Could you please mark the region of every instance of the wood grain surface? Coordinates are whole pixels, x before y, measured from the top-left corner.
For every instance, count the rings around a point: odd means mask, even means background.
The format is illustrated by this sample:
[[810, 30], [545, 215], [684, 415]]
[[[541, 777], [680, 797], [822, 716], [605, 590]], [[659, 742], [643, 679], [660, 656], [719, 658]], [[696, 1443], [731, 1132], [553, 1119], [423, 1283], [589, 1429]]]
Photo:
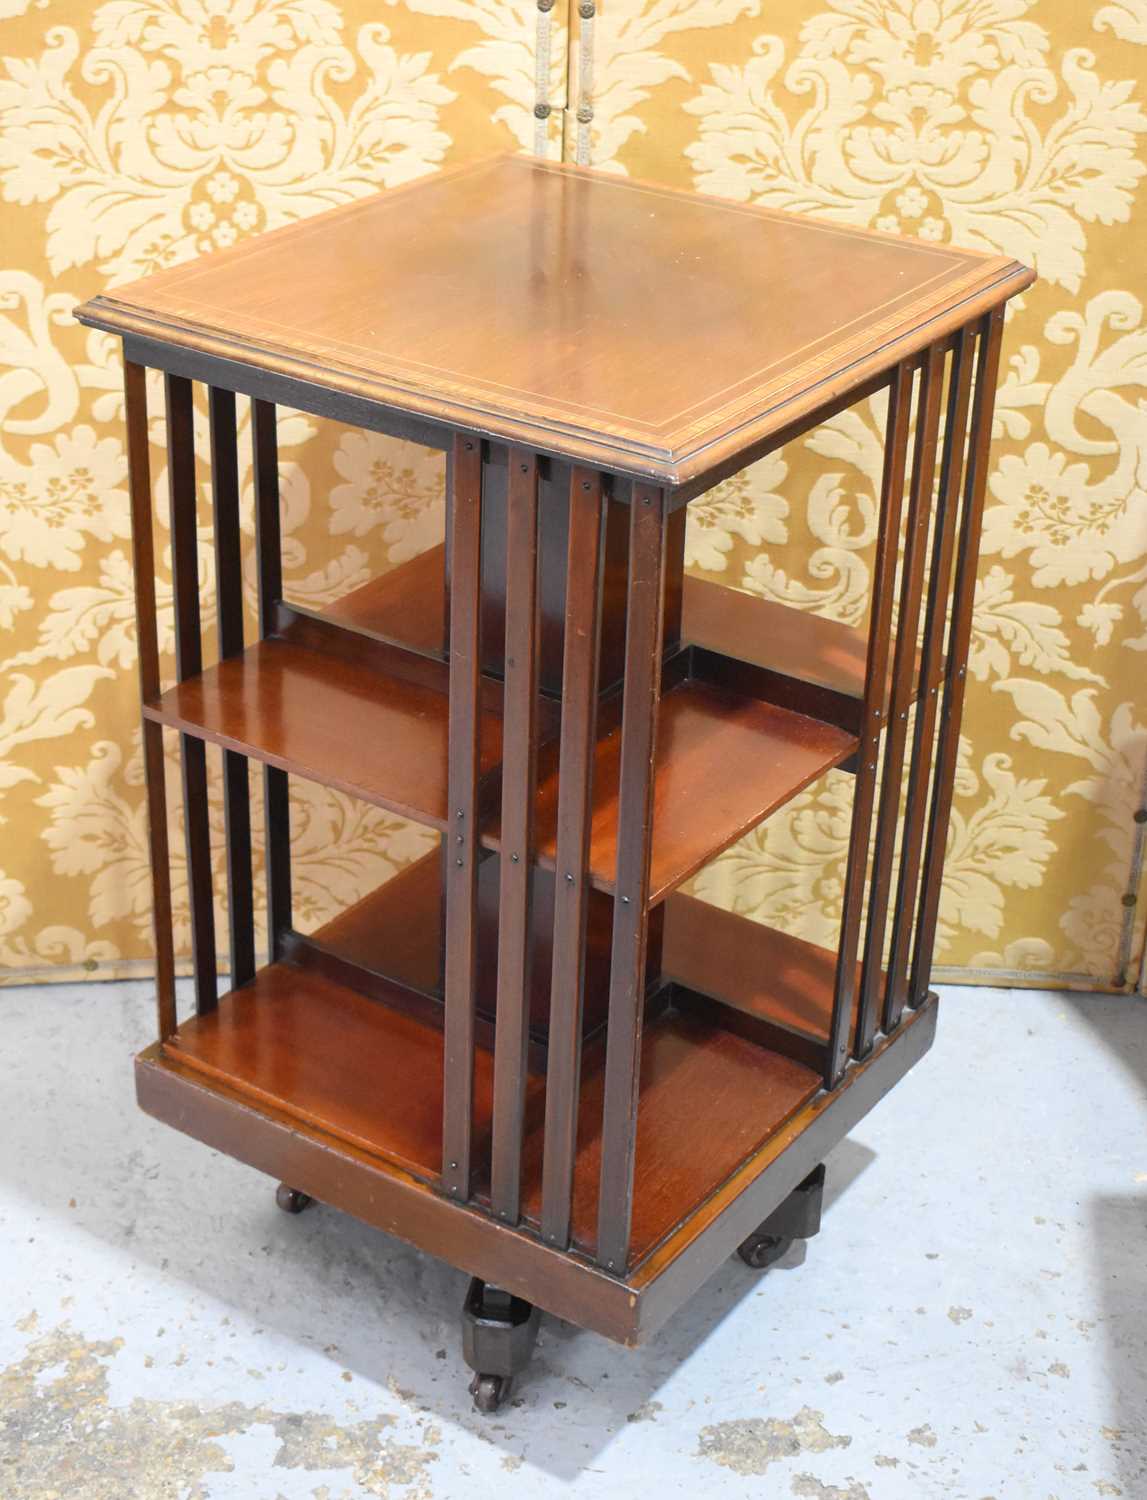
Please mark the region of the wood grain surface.
[[99, 296], [77, 310], [81, 322], [115, 332], [135, 334], [377, 401], [391, 407], [669, 483], [683, 483], [880, 369], [885, 369], [1029, 284], [1033, 274], [1008, 259], [708, 198], [576, 168], [507, 155], [362, 200]]

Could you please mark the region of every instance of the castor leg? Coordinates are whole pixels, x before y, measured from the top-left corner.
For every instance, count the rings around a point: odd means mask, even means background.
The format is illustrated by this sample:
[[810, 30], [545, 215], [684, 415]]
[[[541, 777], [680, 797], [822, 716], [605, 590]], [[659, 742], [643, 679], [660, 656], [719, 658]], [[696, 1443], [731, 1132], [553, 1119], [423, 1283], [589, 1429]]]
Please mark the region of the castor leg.
[[475, 1373], [469, 1387], [476, 1409], [484, 1414], [496, 1412], [510, 1394], [513, 1378], [529, 1361], [536, 1341], [540, 1312], [531, 1303], [473, 1277], [468, 1288], [462, 1312], [463, 1354], [466, 1362]]
[[782, 1237], [755, 1232], [744, 1240], [738, 1248], [737, 1253], [741, 1260], [754, 1269], [766, 1269], [784, 1256], [792, 1246], [794, 1240], [790, 1237]]
[[805, 1178], [765, 1221], [741, 1243], [736, 1252], [746, 1264], [756, 1269], [765, 1269], [785, 1255], [796, 1238], [808, 1239], [818, 1233], [820, 1228], [825, 1169], [823, 1163]]
[[486, 1375], [474, 1374], [469, 1386], [469, 1392], [473, 1397], [475, 1409], [484, 1414], [494, 1414], [508, 1397], [513, 1383], [511, 1378], [498, 1375]]
[[304, 1211], [314, 1201], [309, 1195], [284, 1183], [277, 1185], [275, 1197], [277, 1206], [283, 1211], [290, 1214], [298, 1214]]

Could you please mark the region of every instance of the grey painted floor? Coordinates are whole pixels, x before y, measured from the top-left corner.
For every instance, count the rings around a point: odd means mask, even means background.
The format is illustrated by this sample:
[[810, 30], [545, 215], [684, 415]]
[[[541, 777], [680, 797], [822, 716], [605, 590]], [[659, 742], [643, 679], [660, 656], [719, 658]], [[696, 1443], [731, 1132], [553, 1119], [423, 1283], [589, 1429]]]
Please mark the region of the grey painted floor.
[[0, 1478], [1, 1500], [256, 1500], [637, 1495], [812, 1497], [816, 1500], [1071, 1500], [1147, 1492], [1147, 1004], [1133, 1000], [948, 990], [936, 1049], [830, 1159], [824, 1229], [807, 1251], [762, 1276], [732, 1260], [648, 1348], [633, 1353], [549, 1320], [517, 1404], [490, 1420], [471, 1412], [457, 1342], [463, 1276], [324, 1207], [292, 1220], [275, 1210], [269, 1181], [144, 1118], [133, 1106], [130, 1059], [152, 1024], [146, 986], [89, 986], [0, 993], [4, 1065], [0, 1129]]

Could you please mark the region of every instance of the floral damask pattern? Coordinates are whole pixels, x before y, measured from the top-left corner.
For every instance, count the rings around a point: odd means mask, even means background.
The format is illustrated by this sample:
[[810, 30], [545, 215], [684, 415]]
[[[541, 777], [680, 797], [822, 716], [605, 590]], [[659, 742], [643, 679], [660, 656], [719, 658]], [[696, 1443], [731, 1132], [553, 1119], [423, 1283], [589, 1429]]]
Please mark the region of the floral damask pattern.
[[[938, 939], [940, 971], [1088, 985], [1135, 986], [1143, 950], [1142, 889], [1147, 752], [1142, 730], [1140, 653], [1147, 647], [1147, 431], [1143, 413], [1145, 276], [1131, 217], [1142, 208], [1147, 100], [1138, 42], [1147, 42], [1142, 0], [1060, 6], [1052, 0], [804, 0], [790, 8], [727, 4], [670, 30], [658, 0], [603, 1], [593, 25], [611, 37], [648, 35], [649, 56], [625, 59], [631, 76], [659, 80], [628, 106], [624, 133], [594, 118], [586, 153], [615, 170], [843, 222], [1006, 252], [1037, 267], [1042, 280], [1010, 312], [974, 618], [969, 694]], [[775, 457], [769, 477], [751, 473], [696, 503], [690, 529], [690, 565], [708, 578], [853, 623], [863, 621], [870, 583], [883, 413], [873, 401], [844, 414]], [[693, 883], [698, 895], [822, 942], [831, 942], [838, 922], [850, 789], [847, 778], [831, 776], [710, 865]], [[607, 40], [593, 67], [608, 66], [617, 44]]]
[[[1147, 638], [1147, 277], [1132, 221], [1142, 216], [1147, 142], [1147, 6], [1137, 0], [811, 0], [776, 7], [753, 0], [506, 0], [53, 0], [50, 5], [0, 4], [0, 757], [0, 963], [6, 975], [135, 972], [150, 950], [119, 351], [116, 341], [74, 325], [71, 307], [103, 287], [469, 158], [520, 148], [845, 222], [1004, 251], [1036, 265], [1042, 279], [1009, 316], [938, 951], [947, 973], [1133, 987], [1142, 961], [1147, 740], [1140, 679]], [[885, 407], [876, 397], [700, 498], [688, 518], [688, 566], [718, 582], [855, 624], [866, 618]], [[285, 566], [290, 596], [316, 609], [438, 541], [442, 528], [441, 455], [283, 411], [279, 423]], [[701, 872], [693, 887], [703, 897], [828, 943], [838, 920], [852, 782], [834, 773]], [[318, 923], [434, 845], [428, 830], [298, 781], [291, 804], [299, 922]], [[172, 652], [161, 385], [150, 387], [161, 650]], [[202, 474], [203, 619], [214, 621], [207, 473]], [[253, 536], [248, 411], [239, 403], [243, 526]], [[177, 861], [174, 896], [181, 939], [186, 939], [186, 889]], [[211, 807], [218, 858], [223, 818], [214, 781]], [[171, 845], [182, 845], [173, 796]]]
[[[134, 680], [136, 656], [119, 341], [81, 329], [70, 316], [75, 303], [110, 285], [464, 160], [522, 146], [556, 154], [560, 142], [566, 65], [564, 8], [543, 14], [533, 3], [324, 0], [70, 0], [65, 6], [0, 8], [0, 654], [0, 818], [5, 822], [0, 874], [0, 969], [9, 981], [33, 974], [129, 973], [148, 964], [150, 900]], [[441, 456], [285, 411], [279, 415], [285, 575], [290, 596], [317, 609], [441, 537]], [[292, 792], [296, 920], [318, 924], [434, 845], [431, 831], [300, 781]], [[160, 648], [168, 662], [173, 648], [161, 381], [150, 380]], [[214, 623], [214, 588], [207, 472], [203, 472], [200, 564], [204, 626]], [[243, 527], [253, 537], [249, 412], [239, 401]], [[187, 942], [185, 871], [177, 855], [173, 876], [177, 938]], [[222, 859], [222, 814], [214, 778], [210, 802], [216, 858]], [[170, 797], [172, 850], [183, 847], [177, 796]], [[206, 413], [196, 412], [196, 446], [207, 452]], [[255, 576], [248, 556], [245, 583], [253, 606]]]

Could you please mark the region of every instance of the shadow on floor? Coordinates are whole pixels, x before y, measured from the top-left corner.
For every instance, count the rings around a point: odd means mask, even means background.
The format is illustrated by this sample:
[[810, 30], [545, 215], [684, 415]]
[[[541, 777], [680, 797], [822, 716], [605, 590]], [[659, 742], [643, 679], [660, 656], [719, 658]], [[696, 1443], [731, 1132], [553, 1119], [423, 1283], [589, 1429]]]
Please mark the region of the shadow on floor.
[[[511, 1411], [486, 1420], [471, 1410], [460, 1352], [460, 1315], [467, 1279], [462, 1273], [321, 1204], [296, 1218], [274, 1207], [274, 1182], [141, 1115], [134, 1102], [129, 1058], [146, 1036], [147, 1007], [133, 994], [104, 1008], [54, 997], [52, 1023], [28, 1026], [44, 1052], [21, 1059], [10, 1100], [14, 1149], [0, 1153], [0, 1177], [21, 1201], [15, 1215], [48, 1246], [59, 1234], [90, 1236], [121, 1254], [125, 1284], [107, 1288], [109, 1307], [157, 1273], [183, 1286], [199, 1342], [192, 1357], [206, 1359], [225, 1352], [212, 1346], [219, 1301], [293, 1343], [325, 1354], [337, 1370], [394, 1392], [412, 1409], [486, 1436], [509, 1454], [521, 1452], [524, 1423]], [[816, 1241], [808, 1248], [808, 1271], [796, 1271], [805, 1255], [801, 1242], [769, 1272], [755, 1272], [731, 1257], [647, 1347], [628, 1351], [556, 1319], [544, 1318], [537, 1352], [516, 1396], [530, 1421], [530, 1459], [558, 1478], [571, 1478], [593, 1460], [729, 1316], [758, 1294], [763, 1371], [773, 1368], [767, 1328], [785, 1316], [784, 1278], [815, 1270]], [[830, 1234], [851, 1184], [877, 1159], [873, 1150], [847, 1139], [829, 1156], [823, 1231]], [[568, 1405], [576, 1416], [578, 1444], [554, 1442], [553, 1452], [544, 1451], [552, 1425], [535, 1421], [529, 1413]]]
[[[1114, 1463], [1125, 1497], [1147, 1496], [1147, 1234], [1147, 1187], [1137, 1194], [1095, 1197], [1089, 1206], [1102, 1303], [1106, 1361], [1110, 1388], [1118, 1418], [1103, 1433], [1111, 1444]], [[1141, 1153], [1147, 1173], [1147, 1140], [1143, 1140]]]

